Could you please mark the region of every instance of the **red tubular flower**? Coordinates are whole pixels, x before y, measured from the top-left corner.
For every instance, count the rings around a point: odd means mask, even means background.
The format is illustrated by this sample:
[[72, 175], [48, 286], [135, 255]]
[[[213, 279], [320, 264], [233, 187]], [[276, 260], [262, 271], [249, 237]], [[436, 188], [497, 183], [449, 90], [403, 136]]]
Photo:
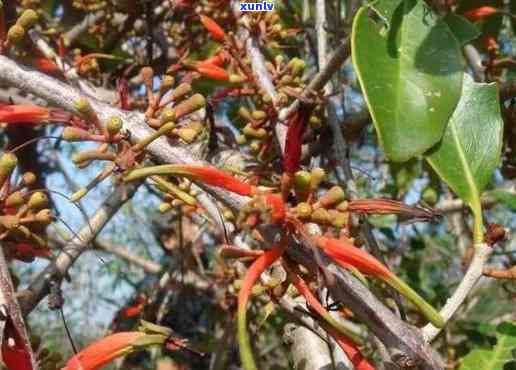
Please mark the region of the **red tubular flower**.
[[203, 76], [206, 77], [216, 80], [223, 81], [229, 81], [229, 74], [222, 68], [212, 64], [198, 63], [196, 63], [194, 69]]
[[305, 131], [311, 114], [315, 106], [302, 103], [301, 104], [297, 111], [290, 116], [288, 126], [286, 137], [284, 159], [283, 163], [285, 172], [291, 174], [298, 170], [301, 157], [301, 152], [303, 137]]
[[381, 278], [389, 278], [394, 275], [388, 268], [367, 252], [356, 247], [349, 240], [331, 238], [319, 236], [312, 236], [313, 239], [321, 249], [339, 264], [346, 268], [352, 267], [356, 268], [361, 272], [365, 274], [375, 276]]
[[481, 20], [486, 17], [499, 13], [499, 9], [493, 7], [487, 6], [481, 6], [483, 7], [476, 8], [468, 11], [464, 13], [464, 17], [465, 17], [471, 21], [476, 21]]
[[129, 353], [133, 351], [134, 347], [133, 346], [137, 340], [146, 336], [146, 334], [141, 332], [135, 331], [137, 332], [121, 332], [110, 335], [99, 340], [93, 343], [81, 351], [70, 359], [62, 370], [96, 370], [101, 368], [116, 358]]
[[270, 209], [271, 221], [272, 224], [281, 224], [285, 220], [286, 214], [286, 209], [285, 204], [280, 194], [274, 194], [270, 193], [263, 196], [267, 207]]
[[246, 324], [246, 307], [253, 287], [263, 271], [273, 264], [283, 253], [284, 249], [282, 241], [281, 243], [275, 245], [271, 250], [267, 251], [253, 262], [253, 263], [248, 269], [241, 285], [238, 297], [238, 309], [237, 313], [238, 321], [238, 335], [240, 355], [243, 366], [245, 370], [257, 370], [257, 369], [253, 356]]
[[154, 175], [178, 175], [197, 180], [205, 184], [226, 189], [227, 190], [241, 195], [250, 196], [254, 193], [254, 187], [217, 168], [209, 166], [181, 165], [161, 165], [159, 166], [152, 166], [138, 169], [131, 171], [124, 179], [124, 181], [132, 181], [137, 179]]
[[414, 304], [435, 327], [444, 327], [444, 321], [438, 312], [409, 286], [388, 269], [388, 268], [367, 252], [356, 247], [349, 241], [342, 239], [336, 239], [318, 236], [311, 237], [315, 242], [327, 255], [344, 268], [354, 267], [364, 274], [371, 275], [382, 280], [402, 294]]
[[209, 17], [204, 15], [200, 15], [200, 19], [205, 28], [209, 31], [212, 36], [214, 40], [221, 42], [225, 40], [226, 35], [224, 31], [213, 19]]
[[440, 215], [431, 209], [427, 208], [410, 206], [400, 201], [378, 198], [380, 199], [360, 199], [351, 201], [348, 203], [347, 210], [351, 212], [365, 214], [396, 214], [415, 219], [429, 221]]
[[51, 111], [50, 109], [33, 105], [0, 105], [0, 122], [13, 123], [20, 123], [37, 124], [41, 123], [46, 122], [51, 118]]

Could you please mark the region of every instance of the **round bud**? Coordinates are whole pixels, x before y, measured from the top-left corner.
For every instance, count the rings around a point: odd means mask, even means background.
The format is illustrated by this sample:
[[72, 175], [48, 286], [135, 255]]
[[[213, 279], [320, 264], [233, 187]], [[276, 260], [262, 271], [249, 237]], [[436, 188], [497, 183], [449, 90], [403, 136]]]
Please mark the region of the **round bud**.
[[187, 83], [182, 83], [174, 89], [171, 94], [171, 98], [175, 101], [190, 93], [192, 90], [191, 84]]
[[14, 154], [10, 153], [4, 153], [0, 158], [0, 186], [4, 183], [7, 178], [11, 175], [12, 171], [16, 168], [17, 164], [18, 163], [17, 158]]
[[319, 223], [324, 224], [329, 222], [330, 220], [330, 216], [327, 210], [323, 208], [319, 208], [319, 209], [314, 210], [311, 215], [311, 220], [317, 223]]
[[267, 116], [266, 112], [265, 112], [261, 110], [255, 110], [257, 111], [253, 111], [251, 115], [254, 120], [262, 120], [266, 118]]
[[109, 134], [113, 136], [119, 133], [123, 125], [123, 123], [120, 117], [114, 116], [115, 117], [110, 117], [107, 122], [106, 127]]
[[172, 209], [172, 205], [169, 203], [164, 203], [166, 202], [159, 204], [159, 212], [161, 213], [165, 213]]
[[74, 106], [75, 108], [78, 112], [79, 113], [84, 116], [88, 116], [92, 114], [93, 110], [89, 102], [86, 98], [81, 98], [74, 102]]
[[313, 168], [311, 172], [311, 183], [310, 185], [311, 189], [317, 189], [320, 184], [324, 179], [326, 175], [325, 171], [321, 168]]
[[242, 106], [241, 106], [238, 111], [238, 115], [242, 118], [248, 121], [251, 121], [252, 119], [251, 113], [250, 113], [248, 109]]
[[81, 141], [85, 140], [86, 138], [90, 136], [89, 132], [86, 131], [82, 129], [75, 127], [65, 127], [61, 135], [61, 136], [64, 140], [72, 142]]
[[39, 17], [35, 10], [30, 9], [26, 9], [18, 19], [16, 23], [18, 25], [25, 29], [29, 29], [30, 28], [37, 22]]
[[203, 95], [199, 94], [196, 94], [183, 101], [174, 108], [175, 117], [180, 118], [198, 110], [205, 107], [206, 101]]
[[245, 135], [240, 135], [236, 136], [236, 143], [240, 145], [243, 145], [247, 143], [247, 139]]
[[342, 201], [345, 199], [345, 193], [343, 189], [339, 186], [334, 186], [328, 190], [319, 200], [318, 202], [321, 206], [325, 208]]
[[431, 187], [428, 187], [423, 190], [421, 197], [423, 201], [432, 206], [436, 204], [438, 200], [438, 195], [436, 191], [436, 190]]
[[140, 75], [144, 83], [152, 86], [152, 81], [154, 74], [152, 67], [146, 66], [147, 67], [143, 67], [140, 71]]
[[46, 194], [40, 191], [36, 192], [31, 195], [27, 204], [29, 209], [40, 209], [44, 208], [48, 206], [49, 202], [48, 198]]
[[22, 205], [23, 204], [25, 199], [21, 191], [16, 191], [9, 195], [5, 201], [5, 205], [10, 208], [14, 207], [16, 208]]
[[7, 41], [11, 44], [16, 44], [20, 42], [23, 38], [25, 34], [25, 29], [21, 26], [17, 24], [15, 24], [8, 30], [7, 37]]
[[160, 90], [163, 95], [164, 93], [172, 88], [175, 82], [175, 78], [169, 75], [165, 75], [161, 81]]
[[160, 118], [162, 124], [163, 124], [174, 121], [176, 119], [175, 112], [173, 109], [169, 108], [164, 110], [163, 111]]
[[312, 207], [307, 203], [303, 202], [298, 204], [295, 208], [295, 213], [297, 217], [301, 219], [305, 219], [310, 218], [310, 217], [312, 213]]
[[54, 218], [50, 209], [42, 209], [37, 213], [35, 217], [37, 221], [44, 224], [48, 224], [52, 222], [54, 219]]
[[27, 186], [29, 186], [35, 183], [37, 179], [36, 175], [32, 172], [25, 172], [22, 176], [22, 180], [24, 185]]

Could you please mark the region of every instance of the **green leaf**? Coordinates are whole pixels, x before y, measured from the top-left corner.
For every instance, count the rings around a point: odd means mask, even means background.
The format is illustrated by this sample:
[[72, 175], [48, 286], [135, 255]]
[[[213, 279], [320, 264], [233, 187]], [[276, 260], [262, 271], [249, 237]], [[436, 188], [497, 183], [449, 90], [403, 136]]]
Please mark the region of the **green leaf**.
[[499, 202], [503, 204], [512, 210], [516, 210], [516, 193], [510, 191], [500, 190], [494, 190], [489, 192], [488, 191], [488, 195], [493, 197]]
[[501, 116], [497, 88], [495, 83], [487, 84], [475, 83], [469, 75], [464, 75], [464, 80], [462, 96], [451, 118], [442, 140], [436, 147], [426, 154], [426, 159], [438, 174], [452, 189], [459, 197], [471, 207], [475, 215], [477, 229], [476, 242], [481, 234], [481, 212], [480, 195], [489, 181], [500, 160], [500, 156], [502, 144], [503, 122]]
[[[380, 0], [372, 5], [365, 5], [358, 12], [354, 21], [352, 33], [352, 52], [353, 62], [381, 143], [388, 158], [394, 161], [405, 161], [429, 149], [441, 139], [449, 119], [460, 97], [464, 65], [459, 43], [443, 20], [439, 19], [423, 1], [411, 0]], [[377, 21], [370, 16], [370, 10], [376, 12]]]
[[461, 359], [461, 365], [460, 370], [475, 370], [479, 369], [486, 370], [504, 370], [504, 367], [507, 363], [516, 361], [513, 353], [516, 347], [516, 322], [501, 323], [497, 328], [497, 343], [492, 349], [474, 349]]
[[457, 40], [462, 44], [465, 44], [479, 37], [481, 33], [477, 26], [469, 21], [465, 18], [454, 13], [450, 13], [443, 19], [447, 24]]

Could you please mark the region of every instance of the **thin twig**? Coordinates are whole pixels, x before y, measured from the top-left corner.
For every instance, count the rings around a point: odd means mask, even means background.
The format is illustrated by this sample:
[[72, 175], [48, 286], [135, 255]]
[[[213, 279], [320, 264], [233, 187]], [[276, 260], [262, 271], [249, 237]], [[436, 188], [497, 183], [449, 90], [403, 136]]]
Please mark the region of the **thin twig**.
[[[440, 314], [444, 321], [448, 322], [465, 300], [478, 281], [482, 276], [484, 267], [492, 252], [493, 248], [483, 243], [474, 246], [475, 250], [474, 256], [465, 274], [458, 287], [451, 297], [447, 301], [444, 307], [441, 309]], [[435, 327], [431, 324], [427, 324], [422, 330], [425, 341], [430, 342], [440, 333], [441, 329]]]
[[512, 268], [504, 270], [497, 269], [489, 267], [485, 267], [483, 270], [483, 274], [484, 276], [498, 279], [516, 279], [516, 268], [514, 265]]

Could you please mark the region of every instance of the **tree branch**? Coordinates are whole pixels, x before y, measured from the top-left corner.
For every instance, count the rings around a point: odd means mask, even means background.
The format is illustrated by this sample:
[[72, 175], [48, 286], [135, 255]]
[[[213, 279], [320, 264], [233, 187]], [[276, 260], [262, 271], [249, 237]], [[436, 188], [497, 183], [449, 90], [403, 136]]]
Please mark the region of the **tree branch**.
[[84, 224], [76, 236], [69, 240], [55, 259], [41, 272], [35, 277], [27, 289], [27, 294], [24, 294], [24, 299], [21, 303], [22, 311], [25, 316], [29, 314], [44, 297], [49, 294], [51, 284], [56, 281], [61, 282], [64, 277], [67, 276], [69, 270], [78, 257], [89, 248], [91, 244], [104, 227], [126, 201], [130, 199], [136, 190], [138, 185], [132, 184], [128, 186], [120, 186], [113, 192], [93, 215], [88, 222]]

